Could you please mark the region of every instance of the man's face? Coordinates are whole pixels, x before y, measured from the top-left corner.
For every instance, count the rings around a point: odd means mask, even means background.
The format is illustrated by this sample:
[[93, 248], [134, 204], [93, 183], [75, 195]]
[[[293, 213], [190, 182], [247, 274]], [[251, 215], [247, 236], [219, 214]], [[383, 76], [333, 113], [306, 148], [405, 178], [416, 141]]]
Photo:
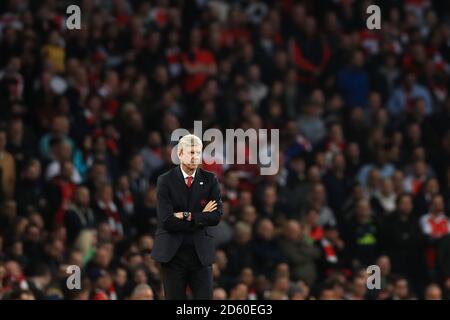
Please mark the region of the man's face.
[[110, 278], [109, 274], [106, 274], [102, 276], [97, 280], [98, 282], [98, 286], [102, 289], [106, 291], [107, 290], [108, 290], [112, 283], [111, 276]]
[[258, 233], [261, 238], [268, 241], [272, 239], [273, 237], [274, 228], [272, 223], [270, 221], [266, 220], [261, 223], [258, 228]]
[[115, 275], [114, 280], [115, 284], [121, 287], [125, 285], [127, 280], [127, 274], [125, 270], [123, 269], [118, 269]]
[[442, 293], [441, 289], [437, 286], [433, 286], [429, 288], [428, 288], [425, 295], [425, 299], [428, 300], [442, 300]]
[[436, 196], [432, 201], [432, 212], [436, 213], [437, 214], [441, 213], [444, 209], [444, 202], [442, 197], [440, 196]]
[[160, 135], [157, 132], [153, 132], [149, 134], [148, 141], [148, 145], [152, 148], [156, 148], [160, 146], [161, 146], [161, 139]]
[[370, 209], [369, 205], [366, 200], [362, 200], [358, 202], [356, 212], [357, 217], [362, 220], [368, 218], [370, 215]]
[[354, 54], [354, 59], [353, 59], [355, 67], [360, 68], [364, 65], [364, 56], [362, 52], [359, 51]]
[[130, 165], [133, 170], [140, 171], [143, 169], [144, 165], [142, 157], [140, 155], [136, 155], [132, 160], [130, 164]]
[[104, 183], [106, 180], [107, 174], [107, 170], [106, 165], [102, 164], [97, 164], [93, 167], [93, 171], [92, 174], [94, 180], [99, 182], [103, 181]]
[[400, 213], [404, 214], [408, 214], [412, 212], [413, 206], [411, 198], [409, 196], [405, 196], [404, 198], [403, 196], [399, 203], [399, 209]]
[[41, 167], [39, 162], [34, 162], [33, 164], [28, 167], [25, 173], [26, 177], [32, 180], [34, 180], [38, 179], [41, 173]]
[[73, 172], [73, 165], [69, 162], [64, 162], [61, 175], [64, 179], [69, 180], [71, 179]]
[[83, 187], [78, 190], [78, 201], [80, 205], [85, 207], [89, 206], [90, 201], [90, 197], [89, 190], [86, 188]]
[[276, 191], [273, 187], [268, 187], [264, 192], [264, 198], [263, 200], [265, 204], [269, 205], [273, 205], [275, 204], [277, 200], [277, 196]]
[[408, 284], [406, 280], [399, 280], [396, 284], [394, 290], [394, 294], [400, 298], [401, 299], [406, 299], [409, 293]]
[[234, 293], [235, 300], [246, 300], [248, 295], [248, 290], [247, 286], [243, 284], [239, 284], [233, 289]]
[[50, 248], [50, 254], [53, 258], [58, 259], [61, 257], [64, 251], [64, 244], [59, 240], [55, 240]]
[[110, 255], [106, 249], [104, 248], [100, 248], [97, 252], [96, 254], [95, 261], [99, 266], [103, 268], [107, 268], [110, 262]]
[[364, 298], [366, 294], [367, 291], [366, 282], [362, 277], [355, 279], [354, 284], [353, 282], [354, 288], [353, 286], [355, 296], [359, 297], [360, 298]]
[[320, 296], [320, 300], [336, 300], [336, 298], [337, 298], [335, 293], [334, 290], [330, 289], [327, 289], [323, 290]]
[[296, 241], [300, 239], [301, 237], [301, 227], [299, 223], [295, 221], [292, 221], [288, 223], [288, 224], [286, 232], [287, 238], [292, 241]]
[[184, 146], [181, 150], [178, 155], [180, 160], [180, 163], [187, 167], [187, 168], [191, 170], [195, 170], [199, 165], [201, 163], [202, 151], [202, 147], [200, 146]]
[[20, 300], [35, 300], [34, 296], [30, 293], [26, 292], [22, 293], [20, 296]]
[[224, 290], [221, 288], [215, 288], [213, 294], [213, 300], [226, 300], [227, 298], [225, 290]]

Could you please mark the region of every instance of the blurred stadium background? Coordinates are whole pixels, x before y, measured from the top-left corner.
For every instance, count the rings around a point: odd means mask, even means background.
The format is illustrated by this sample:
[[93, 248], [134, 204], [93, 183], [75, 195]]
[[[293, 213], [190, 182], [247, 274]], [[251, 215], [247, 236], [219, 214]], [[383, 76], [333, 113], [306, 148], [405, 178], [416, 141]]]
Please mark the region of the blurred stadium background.
[[[280, 129], [280, 169], [277, 175], [260, 177], [257, 165], [207, 165], [220, 179], [225, 212], [223, 220], [214, 230], [218, 261], [214, 265], [214, 299], [450, 299], [450, 107], [449, 88], [450, 38], [449, 1], [426, 0], [384, 1], [320, 0], [312, 1], [214, 0], [107, 0], [61, 1], [1, 0], [0, 5], [0, 299], [163, 299], [158, 265], [150, 257], [156, 225], [156, 177], [172, 166], [170, 134], [177, 127], [192, 128], [194, 120], [201, 120], [204, 128]], [[66, 7], [77, 3], [81, 9], [81, 30], [66, 29]], [[366, 29], [367, 7], [373, 3], [381, 6], [381, 30]], [[81, 290], [67, 290], [68, 265], [82, 266]], [[381, 269], [381, 289], [368, 291], [366, 267], [375, 264]]]

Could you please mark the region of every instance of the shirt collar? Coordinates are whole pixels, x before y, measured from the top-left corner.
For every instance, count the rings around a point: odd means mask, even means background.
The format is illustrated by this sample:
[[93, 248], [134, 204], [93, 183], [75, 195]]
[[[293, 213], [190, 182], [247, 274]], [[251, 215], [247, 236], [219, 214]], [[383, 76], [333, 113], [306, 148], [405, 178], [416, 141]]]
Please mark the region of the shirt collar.
[[[186, 180], [186, 179], [189, 175], [186, 173], [184, 171], [181, 166], [180, 164], [180, 168], [184, 179]], [[195, 175], [197, 170], [195, 170], [192, 175], [191, 175], [194, 180]]]

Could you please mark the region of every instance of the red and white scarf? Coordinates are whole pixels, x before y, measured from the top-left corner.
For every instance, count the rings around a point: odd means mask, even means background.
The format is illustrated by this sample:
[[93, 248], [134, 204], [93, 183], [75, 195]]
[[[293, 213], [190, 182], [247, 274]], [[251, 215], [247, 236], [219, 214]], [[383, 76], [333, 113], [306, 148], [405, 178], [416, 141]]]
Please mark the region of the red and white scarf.
[[133, 214], [134, 210], [134, 199], [132, 193], [128, 190], [124, 192], [120, 191], [117, 191], [116, 195], [119, 200], [122, 207], [124, 211], [128, 214]]
[[123, 230], [123, 226], [121, 220], [119, 212], [116, 205], [112, 202], [110, 202], [106, 204], [102, 201], [98, 201], [98, 205], [100, 209], [104, 212], [107, 217], [107, 221], [111, 228], [113, 235], [122, 235], [124, 234]]
[[330, 241], [325, 238], [322, 238], [321, 242], [320, 242], [322, 247], [324, 251], [326, 261], [334, 264], [338, 262], [338, 257], [336, 253], [333, 245]]

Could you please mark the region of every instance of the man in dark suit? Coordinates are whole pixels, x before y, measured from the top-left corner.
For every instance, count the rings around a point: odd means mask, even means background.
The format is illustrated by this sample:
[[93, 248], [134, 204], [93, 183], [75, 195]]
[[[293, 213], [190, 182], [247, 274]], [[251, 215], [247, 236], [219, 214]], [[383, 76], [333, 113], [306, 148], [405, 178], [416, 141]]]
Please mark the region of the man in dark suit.
[[212, 298], [212, 265], [215, 255], [215, 250], [213, 238], [208, 231], [208, 227], [218, 225], [222, 214], [222, 206], [219, 183], [215, 175], [198, 167], [201, 162], [202, 142], [197, 136], [189, 134], [180, 139], [177, 150], [180, 161], [180, 165], [159, 176], [157, 183], [157, 204], [158, 226], [155, 236], [154, 246], [152, 252], [152, 257], [161, 263], [163, 283], [166, 299], [174, 299], [179, 300], [186, 299], [186, 290], [189, 285], [193, 298], [205, 300]]

